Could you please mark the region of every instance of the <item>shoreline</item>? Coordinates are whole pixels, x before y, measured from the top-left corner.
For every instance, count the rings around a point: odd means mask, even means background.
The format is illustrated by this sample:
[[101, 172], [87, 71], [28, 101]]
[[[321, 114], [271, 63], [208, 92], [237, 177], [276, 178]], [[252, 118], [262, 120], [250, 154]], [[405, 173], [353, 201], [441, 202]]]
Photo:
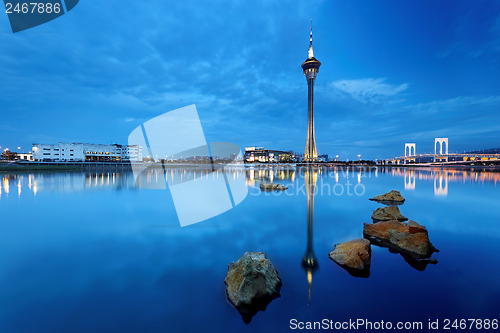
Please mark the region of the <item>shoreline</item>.
[[374, 168], [395, 168], [418, 169], [466, 170], [470, 170], [500, 172], [500, 164], [487, 165], [479, 164], [414, 164], [392, 165], [357, 164], [327, 163], [308, 164], [304, 163], [255, 163], [233, 164], [205, 164], [171, 163], [166, 164], [156, 163], [136, 163], [122, 162], [118, 163], [108, 162], [0, 162], [0, 172], [6, 172], [10, 171], [14, 172], [49, 171], [80, 171], [85, 172], [114, 171], [133, 172], [133, 165], [142, 168], [159, 168], [172, 169], [181, 168], [185, 169], [214, 167], [219, 169], [221, 165], [225, 167], [264, 168], [282, 167], [299, 168], [307, 167], [324, 168]]

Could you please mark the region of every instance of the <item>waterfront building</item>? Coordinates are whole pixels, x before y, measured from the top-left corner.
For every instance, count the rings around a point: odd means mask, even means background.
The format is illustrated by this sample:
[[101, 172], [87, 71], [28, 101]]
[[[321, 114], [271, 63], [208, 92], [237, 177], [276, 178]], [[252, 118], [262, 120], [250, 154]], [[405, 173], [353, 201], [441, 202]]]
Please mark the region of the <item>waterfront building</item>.
[[17, 153], [17, 157], [16, 158], [17, 160], [28, 161], [33, 161], [33, 154], [31, 153]]
[[314, 118], [314, 87], [315, 79], [321, 65], [321, 62], [317, 60], [314, 56], [313, 48], [312, 29], [311, 25], [310, 36], [310, 42], [308, 54], [308, 57], [305, 62], [301, 65], [302, 69], [307, 81], [308, 87], [308, 119], [307, 138], [304, 159], [305, 162], [314, 162], [318, 160], [318, 155], [315, 141]]
[[143, 160], [142, 146], [138, 145], [121, 145], [121, 149], [122, 157], [121, 155], [122, 160], [129, 161], [137, 162]]
[[61, 143], [57, 144], [33, 144], [33, 160], [37, 161], [56, 162], [109, 162], [132, 161], [142, 161], [142, 146], [137, 145], [101, 144], [75, 143]]
[[321, 162], [328, 162], [329, 160], [328, 154], [324, 154], [322, 155], [318, 155], [318, 156], [317, 160]]
[[295, 161], [295, 157], [293, 151], [286, 151], [266, 149], [262, 147], [245, 147], [244, 163], [290, 163]]

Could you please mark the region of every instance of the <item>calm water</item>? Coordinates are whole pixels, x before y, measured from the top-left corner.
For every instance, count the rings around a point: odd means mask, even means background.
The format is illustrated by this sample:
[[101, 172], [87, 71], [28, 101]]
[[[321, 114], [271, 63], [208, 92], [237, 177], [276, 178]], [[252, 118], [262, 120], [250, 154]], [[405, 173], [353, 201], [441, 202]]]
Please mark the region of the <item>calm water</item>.
[[[243, 179], [249, 187], [249, 194], [243, 202], [228, 212], [200, 223], [181, 228], [169, 190], [149, 190], [136, 188], [132, 174], [123, 173], [0, 173], [0, 210], [0, 333], [39, 332], [288, 332], [291, 318], [301, 321], [314, 321], [326, 318], [338, 321], [361, 318], [390, 321], [423, 321], [439, 318], [500, 318], [500, 174], [487, 172], [397, 169], [373, 170], [315, 170], [311, 176], [316, 185], [314, 204], [312, 232], [308, 237], [307, 195], [304, 170], [277, 168], [272, 169], [236, 168], [228, 176]], [[400, 208], [404, 215], [426, 226], [432, 242], [441, 251], [433, 256], [440, 262], [421, 271], [414, 269], [398, 254], [373, 246], [371, 277], [355, 278], [328, 259], [328, 254], [336, 243], [362, 237], [363, 223], [371, 222], [371, 211], [382, 206], [367, 199], [392, 189], [398, 189], [408, 200]], [[224, 280], [228, 263], [237, 259], [246, 251], [265, 251], [277, 269], [283, 282], [281, 297], [273, 301], [264, 312], [258, 312], [249, 324], [244, 324], [238, 312], [226, 301]], [[309, 243], [314, 251], [319, 267], [310, 277], [301, 265]], [[259, 183], [270, 180], [289, 186], [287, 192], [276, 195], [259, 192]], [[174, 170], [177, 175], [192, 176], [192, 171]]]

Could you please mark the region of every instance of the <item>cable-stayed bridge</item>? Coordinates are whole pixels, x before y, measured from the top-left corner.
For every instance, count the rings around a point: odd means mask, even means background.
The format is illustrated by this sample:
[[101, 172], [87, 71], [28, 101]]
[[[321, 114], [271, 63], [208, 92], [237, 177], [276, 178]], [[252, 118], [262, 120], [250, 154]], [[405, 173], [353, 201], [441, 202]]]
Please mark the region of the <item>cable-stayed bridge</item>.
[[416, 154], [416, 143], [405, 143], [405, 147], [404, 156], [394, 157], [382, 160], [382, 164], [391, 165], [417, 164], [420, 165], [445, 165], [481, 164], [495, 164], [500, 161], [500, 154], [496, 153], [449, 153], [448, 138], [435, 138], [434, 150], [434, 154], [430, 153]]

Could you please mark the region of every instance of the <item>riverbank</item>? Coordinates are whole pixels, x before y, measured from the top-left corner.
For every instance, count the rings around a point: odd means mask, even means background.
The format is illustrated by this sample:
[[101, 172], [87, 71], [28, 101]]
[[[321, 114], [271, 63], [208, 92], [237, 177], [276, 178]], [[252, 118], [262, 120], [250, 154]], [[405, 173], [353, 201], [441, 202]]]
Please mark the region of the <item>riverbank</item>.
[[0, 172], [6, 172], [10, 171], [14, 172], [49, 171], [84, 171], [89, 172], [132, 171], [136, 166], [138, 170], [144, 168], [173, 169], [183, 168], [184, 169], [197, 169], [214, 168], [218, 169], [229, 166], [261, 168], [263, 169], [276, 167], [283, 168], [299, 168], [303, 167], [332, 168], [375, 169], [380, 168], [433, 169], [443, 169], [466, 170], [483, 171], [500, 172], [500, 164], [460, 164], [456, 163], [448, 164], [413, 164], [391, 165], [358, 164], [328, 163], [316, 163], [312, 164], [300, 163], [252, 163], [228, 165], [222, 164], [204, 164], [170, 163], [166, 164], [158, 163], [143, 163], [117, 162], [38, 162], [0, 161]]
[[48, 162], [38, 162], [0, 161], [0, 172], [20, 172], [43, 171], [48, 171], [52, 172], [61, 171], [96, 171], [100, 170], [119, 171], [131, 171], [131, 163], [98, 163], [70, 162], [66, 163]]

